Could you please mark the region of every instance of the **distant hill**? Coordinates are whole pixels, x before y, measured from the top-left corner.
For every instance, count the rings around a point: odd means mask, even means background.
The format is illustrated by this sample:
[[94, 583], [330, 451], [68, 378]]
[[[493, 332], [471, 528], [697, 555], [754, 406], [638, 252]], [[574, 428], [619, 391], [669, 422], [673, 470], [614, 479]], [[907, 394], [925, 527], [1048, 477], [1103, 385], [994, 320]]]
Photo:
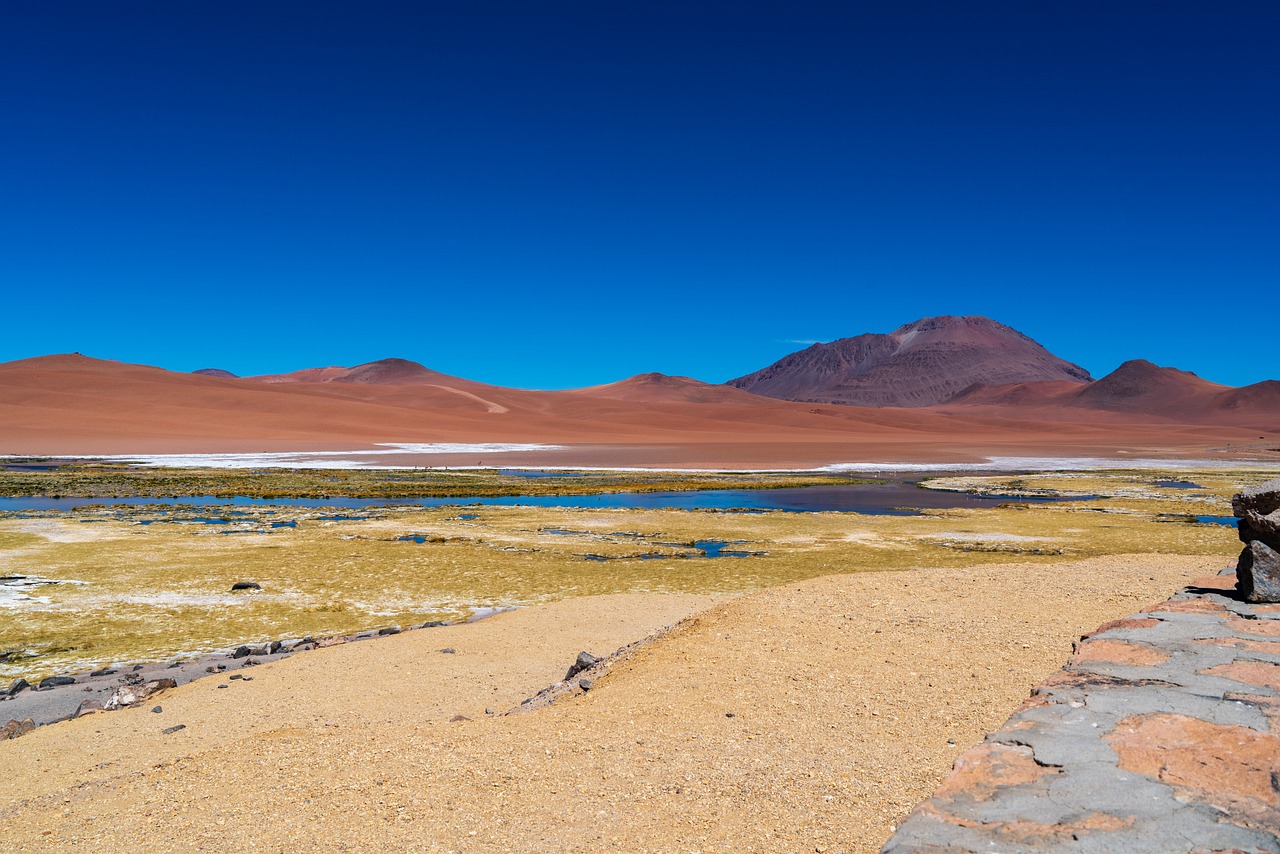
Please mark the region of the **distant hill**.
[[454, 378], [427, 368], [419, 363], [399, 358], [387, 358], [349, 368], [338, 366], [304, 369], [289, 373], [248, 377], [254, 381], [268, 383], [332, 383], [377, 384], [436, 383]]
[[1270, 380], [1240, 388], [1209, 382], [1193, 373], [1139, 359], [1125, 362], [1111, 373], [1093, 382], [1082, 385], [1048, 381], [993, 385], [976, 384], [950, 400], [942, 409], [956, 412], [981, 410], [987, 413], [1014, 413], [1036, 417], [1091, 417], [1087, 413], [1108, 412], [1141, 417], [1152, 417], [1185, 423], [1255, 426], [1270, 433], [1280, 429], [1280, 381]]
[[192, 371], [191, 373], [198, 375], [210, 376], [222, 378], [238, 378], [238, 376], [232, 372], [217, 368], [203, 368]]
[[636, 402], [748, 403], [759, 398], [746, 392], [723, 385], [713, 385], [689, 377], [672, 376], [656, 372], [640, 374], [615, 383], [573, 390], [569, 393], [593, 397]]
[[993, 385], [1033, 381], [1090, 382], [1087, 370], [1058, 358], [1028, 336], [988, 318], [976, 316], [943, 316], [920, 319], [888, 334], [869, 333], [824, 344], [817, 344], [792, 354], [767, 367], [726, 384], [755, 394], [785, 400], [867, 406], [925, 407], [943, 403], [976, 384]]

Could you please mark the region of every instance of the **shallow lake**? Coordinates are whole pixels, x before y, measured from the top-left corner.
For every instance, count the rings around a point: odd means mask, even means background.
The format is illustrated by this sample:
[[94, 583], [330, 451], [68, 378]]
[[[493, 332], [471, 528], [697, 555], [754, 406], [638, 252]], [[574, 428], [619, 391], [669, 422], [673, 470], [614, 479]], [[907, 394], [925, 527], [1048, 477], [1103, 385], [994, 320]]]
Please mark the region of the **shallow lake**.
[[1007, 503], [1040, 503], [1059, 499], [1039, 497], [987, 496], [924, 489], [906, 481], [772, 489], [742, 489], [582, 495], [413, 497], [401, 498], [264, 498], [197, 496], [168, 497], [74, 498], [22, 497], [0, 498], [0, 511], [67, 510], [93, 505], [106, 506], [184, 505], [189, 506], [272, 506], [356, 508], [387, 506], [515, 506], [713, 510], [816, 512], [830, 511], [880, 515], [911, 515], [918, 509], [981, 508]]

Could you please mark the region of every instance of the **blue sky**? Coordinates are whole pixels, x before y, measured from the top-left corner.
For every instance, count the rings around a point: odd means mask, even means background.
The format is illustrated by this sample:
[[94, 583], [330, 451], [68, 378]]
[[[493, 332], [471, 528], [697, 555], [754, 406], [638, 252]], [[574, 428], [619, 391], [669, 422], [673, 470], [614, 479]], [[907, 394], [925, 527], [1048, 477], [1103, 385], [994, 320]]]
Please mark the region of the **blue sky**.
[[8, 4], [0, 34], [0, 361], [70, 351], [185, 370], [216, 365], [245, 375], [401, 356], [450, 373], [501, 385], [552, 388], [595, 384], [654, 369], [719, 382], [760, 368], [809, 341], [886, 331], [925, 315], [984, 314], [1011, 325], [1099, 376], [1137, 356], [1237, 386], [1280, 376], [1272, 334], [1280, 272], [1280, 4], [1261, 2], [817, 2], [660, 4], [633, 2], [72, 2]]

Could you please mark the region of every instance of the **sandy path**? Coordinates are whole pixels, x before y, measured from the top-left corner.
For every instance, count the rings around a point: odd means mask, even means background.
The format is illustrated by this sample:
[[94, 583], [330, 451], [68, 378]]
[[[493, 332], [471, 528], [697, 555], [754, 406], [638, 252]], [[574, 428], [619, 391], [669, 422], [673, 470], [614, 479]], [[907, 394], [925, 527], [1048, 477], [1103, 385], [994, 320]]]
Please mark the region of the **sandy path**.
[[[1218, 569], [1219, 558], [1144, 556], [1094, 559], [1071, 564], [830, 576], [722, 602], [616, 665], [591, 692], [527, 714], [485, 718], [484, 706], [502, 711], [557, 677], [580, 647], [606, 652], [710, 600], [658, 595], [568, 600], [478, 623], [323, 651], [252, 669], [253, 683], [205, 679], [161, 696], [162, 715], [141, 708], [50, 727], [0, 746], [0, 850], [42, 850], [125, 845], [146, 850], [672, 851], [874, 851], [901, 817], [942, 779], [955, 755], [1001, 724], [1030, 688], [1064, 663], [1077, 636], [1099, 624], [1164, 598], [1192, 577]], [[163, 737], [159, 730], [178, 722], [188, 729]], [[476, 718], [450, 724], [454, 713]]]

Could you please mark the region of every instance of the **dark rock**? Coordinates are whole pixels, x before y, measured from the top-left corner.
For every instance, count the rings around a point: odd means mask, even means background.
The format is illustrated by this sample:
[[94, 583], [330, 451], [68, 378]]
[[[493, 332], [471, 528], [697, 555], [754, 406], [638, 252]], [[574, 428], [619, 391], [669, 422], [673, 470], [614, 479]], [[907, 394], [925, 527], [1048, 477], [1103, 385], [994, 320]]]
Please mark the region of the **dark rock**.
[[180, 724], [168, 727], [162, 730], [162, 734], [171, 734], [177, 732], [186, 728], [186, 725]]
[[273, 655], [278, 653], [282, 650], [283, 644], [277, 640], [267, 644], [268, 654]]
[[239, 646], [232, 652], [230, 657], [234, 659], [244, 658], [250, 655], [252, 651], [248, 646]]
[[386, 636], [398, 634], [402, 631], [397, 627], [384, 627], [386, 628], [379, 629], [377, 633], [380, 636]]
[[0, 726], [0, 740], [14, 739], [34, 730], [37, 726], [32, 719], [28, 718], [21, 721], [11, 720], [2, 726]]
[[261, 657], [271, 655], [269, 647], [270, 646], [265, 645], [253, 648], [250, 652], [250, 655]]
[[104, 708], [102, 703], [96, 700], [88, 699], [80, 703], [73, 717], [78, 718], [90, 714], [98, 712], [102, 712]]
[[308, 636], [293, 644], [293, 649], [297, 649], [305, 647], [314, 649], [316, 642], [315, 638]]
[[1280, 511], [1274, 511], [1270, 514], [1264, 515], [1252, 510], [1246, 510], [1239, 524], [1241, 540], [1247, 543], [1259, 538], [1273, 549], [1280, 549]]
[[1244, 518], [1246, 511], [1252, 511], [1261, 515], [1266, 516], [1280, 509], [1280, 477], [1247, 489], [1235, 495], [1232, 500], [1232, 507], [1234, 515]]
[[136, 664], [131, 668], [135, 672], [140, 671], [144, 668], [142, 664]]
[[163, 712], [163, 706], [157, 705], [151, 709], [152, 714], [153, 713], [159, 714]]
[[580, 688], [584, 691], [590, 691], [594, 687], [594, 683], [591, 679], [583, 679], [579, 680], [578, 684]]
[[261, 585], [256, 582], [237, 582], [231, 587], [232, 592], [250, 590], [261, 590]]
[[1273, 603], [1280, 602], [1280, 554], [1259, 539], [1251, 542], [1241, 553], [1237, 566], [1237, 590], [1246, 601], [1257, 603]]
[[113, 675], [119, 671], [111, 668], [103, 668], [91, 672], [90, 677], [100, 677]]
[[440, 653], [447, 654], [456, 654], [456, 649], [451, 647], [447, 647], [440, 650]]
[[215, 687], [218, 689], [225, 689], [229, 687], [229, 685], [224, 683], [225, 684], [220, 684]]
[[230, 676], [230, 680], [243, 680], [245, 675], [241, 674], [234, 674]]
[[43, 689], [74, 684], [76, 682], [75, 678], [68, 676], [51, 676], [41, 680], [38, 686], [39, 689]]
[[422, 628], [433, 628], [446, 626], [449, 624], [444, 621], [437, 621], [429, 621], [422, 624]]
[[250, 658], [245, 660], [242, 666], [243, 667], [257, 666], [261, 662], [259, 662], [254, 659]]
[[181, 662], [175, 661], [168, 665], [167, 669], [176, 669], [181, 666]]
[[12, 697], [31, 686], [24, 678], [14, 678], [4, 693], [8, 697]]
[[726, 718], [735, 718], [736, 714], [732, 712], [727, 712], [725, 715]]
[[564, 679], [568, 681], [578, 674], [596, 665], [601, 659], [585, 651], [581, 651], [578, 655], [574, 663], [568, 670]]

